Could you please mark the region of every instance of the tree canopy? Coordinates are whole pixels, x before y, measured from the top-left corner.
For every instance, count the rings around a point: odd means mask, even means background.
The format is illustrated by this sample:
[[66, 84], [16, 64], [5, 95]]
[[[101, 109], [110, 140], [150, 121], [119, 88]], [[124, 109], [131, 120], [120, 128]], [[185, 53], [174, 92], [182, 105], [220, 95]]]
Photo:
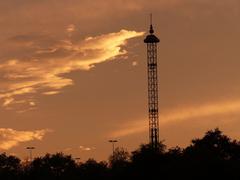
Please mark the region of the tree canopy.
[[54, 180], [61, 179], [75, 180], [76, 179], [90, 180], [97, 179], [111, 180], [126, 179], [154, 179], [158, 178], [169, 179], [210, 179], [240, 179], [240, 142], [225, 135], [218, 129], [214, 129], [206, 132], [202, 138], [197, 138], [192, 140], [189, 146], [184, 148], [176, 147], [167, 149], [163, 142], [160, 142], [157, 149], [153, 149], [150, 144], [143, 144], [137, 149], [130, 153], [125, 148], [116, 148], [113, 154], [109, 158], [108, 162], [103, 161], [99, 162], [93, 159], [90, 159], [85, 162], [78, 163], [73, 159], [71, 155], [66, 155], [62, 153], [51, 154], [47, 154], [44, 156], [35, 158], [32, 162], [23, 164], [19, 158], [4, 153], [0, 155], [0, 179], [7, 180], [24, 180], [33, 179], [37, 180], [48, 179]]

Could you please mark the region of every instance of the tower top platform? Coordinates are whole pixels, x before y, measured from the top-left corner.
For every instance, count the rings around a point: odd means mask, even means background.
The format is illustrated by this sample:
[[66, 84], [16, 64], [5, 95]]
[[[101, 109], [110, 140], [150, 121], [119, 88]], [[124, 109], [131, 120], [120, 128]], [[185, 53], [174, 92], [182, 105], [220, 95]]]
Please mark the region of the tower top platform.
[[152, 24], [151, 23], [149, 33], [151, 34], [147, 35], [145, 39], [144, 38], [144, 43], [159, 43], [160, 42], [159, 38], [154, 35], [154, 32]]

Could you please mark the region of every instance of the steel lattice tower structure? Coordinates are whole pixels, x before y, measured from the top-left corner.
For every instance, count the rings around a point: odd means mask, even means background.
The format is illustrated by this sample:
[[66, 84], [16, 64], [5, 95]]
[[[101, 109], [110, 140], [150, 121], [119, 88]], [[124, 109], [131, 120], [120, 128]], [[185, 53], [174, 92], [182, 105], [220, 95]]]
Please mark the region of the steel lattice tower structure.
[[151, 20], [149, 33], [144, 40], [145, 41], [143, 42], [147, 44], [147, 57], [148, 85], [148, 99], [149, 119], [149, 141], [152, 146], [155, 150], [158, 146], [159, 142], [159, 124], [158, 103], [158, 83], [157, 62], [157, 45], [160, 41], [154, 34], [154, 32], [152, 24], [152, 20]]

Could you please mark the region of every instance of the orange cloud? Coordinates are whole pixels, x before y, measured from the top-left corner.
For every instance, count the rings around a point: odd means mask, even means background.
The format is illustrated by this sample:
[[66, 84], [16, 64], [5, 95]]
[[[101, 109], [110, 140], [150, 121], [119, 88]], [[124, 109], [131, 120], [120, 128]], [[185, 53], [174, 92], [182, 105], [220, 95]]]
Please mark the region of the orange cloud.
[[11, 148], [16, 146], [20, 143], [26, 142], [34, 140], [42, 140], [46, 133], [51, 131], [47, 129], [32, 131], [19, 131], [8, 128], [0, 128], [0, 140], [1, 138], [0, 145], [0, 150], [7, 150], [11, 149]]
[[67, 152], [68, 152], [76, 150], [85, 151], [92, 151], [96, 149], [95, 147], [88, 147], [81, 145], [78, 147], [70, 147], [66, 148], [62, 151]]
[[47, 91], [49, 92], [45, 92], [42, 94], [47, 95], [54, 95], [60, 93], [59, 91]]
[[91, 151], [97, 149], [95, 147], [91, 147], [79, 146], [79, 149], [82, 151]]
[[[185, 121], [189, 119], [199, 118], [204, 117], [206, 117], [214, 115], [220, 115], [232, 113], [240, 113], [239, 108], [240, 110], [240, 100], [236, 100], [232, 101], [227, 101], [211, 103], [204, 104], [196, 106], [180, 108], [170, 110], [167, 112], [160, 112], [160, 126], [168, 125], [168, 124]], [[144, 132], [148, 130], [148, 120], [147, 118], [145, 119], [140, 119], [136, 121], [132, 121], [123, 125], [118, 129], [112, 132], [107, 136], [112, 137], [121, 137]]]
[[[78, 70], [88, 70], [95, 66], [96, 64], [111, 60], [112, 60], [118, 56], [128, 53], [121, 48], [126, 44], [128, 39], [129, 39], [141, 36], [145, 33], [134, 31], [122, 30], [118, 32], [106, 34], [94, 37], [89, 37], [80, 42], [74, 43], [69, 40], [54, 41], [49, 44], [46, 42], [46, 38], [38, 37], [28, 37], [24, 36], [13, 38], [20, 46], [22, 48], [21, 43], [26, 44], [26, 41], [30, 43], [24, 48], [30, 48], [32, 53], [30, 59], [17, 59], [8, 60], [3, 63], [0, 63], [0, 73], [2, 73], [4, 78], [4, 83], [1, 85], [0, 98], [4, 107], [16, 105], [16, 102], [20, 102], [19, 100], [24, 99], [29, 105], [29, 101], [36, 104], [33, 100], [33, 94], [39, 93], [45, 95], [51, 95], [59, 93], [62, 88], [73, 84], [73, 80], [62, 76], [65, 74]], [[27, 99], [30, 95], [31, 100]]]

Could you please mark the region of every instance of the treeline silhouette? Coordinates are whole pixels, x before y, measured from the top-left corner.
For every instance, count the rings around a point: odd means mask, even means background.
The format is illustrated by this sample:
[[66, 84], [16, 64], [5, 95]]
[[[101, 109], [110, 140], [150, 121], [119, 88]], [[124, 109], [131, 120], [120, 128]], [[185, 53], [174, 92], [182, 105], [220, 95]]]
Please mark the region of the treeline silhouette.
[[69, 155], [64, 155], [63, 153], [47, 154], [45, 156], [35, 158], [31, 163], [21, 163], [20, 159], [14, 156], [9, 156], [5, 154], [0, 154], [0, 180], [48, 180], [46, 179], [54, 180], [90, 180], [99, 179], [103, 180], [142, 179], [165, 179], [187, 179], [196, 180], [200, 179], [204, 180], [209, 179], [230, 179], [228, 180], [240, 179], [240, 142], [236, 140], [232, 140], [218, 129], [214, 129], [205, 133], [204, 137], [192, 140], [190, 145], [188, 147], [184, 148], [177, 147], [169, 149], [161, 142], [157, 150], [153, 150], [149, 144], [142, 145], [136, 150], [130, 153], [122, 148], [116, 148], [115, 153], [109, 157], [109, 161], [98, 162], [93, 159], [90, 159], [83, 163], [82, 162], [78, 163]]

